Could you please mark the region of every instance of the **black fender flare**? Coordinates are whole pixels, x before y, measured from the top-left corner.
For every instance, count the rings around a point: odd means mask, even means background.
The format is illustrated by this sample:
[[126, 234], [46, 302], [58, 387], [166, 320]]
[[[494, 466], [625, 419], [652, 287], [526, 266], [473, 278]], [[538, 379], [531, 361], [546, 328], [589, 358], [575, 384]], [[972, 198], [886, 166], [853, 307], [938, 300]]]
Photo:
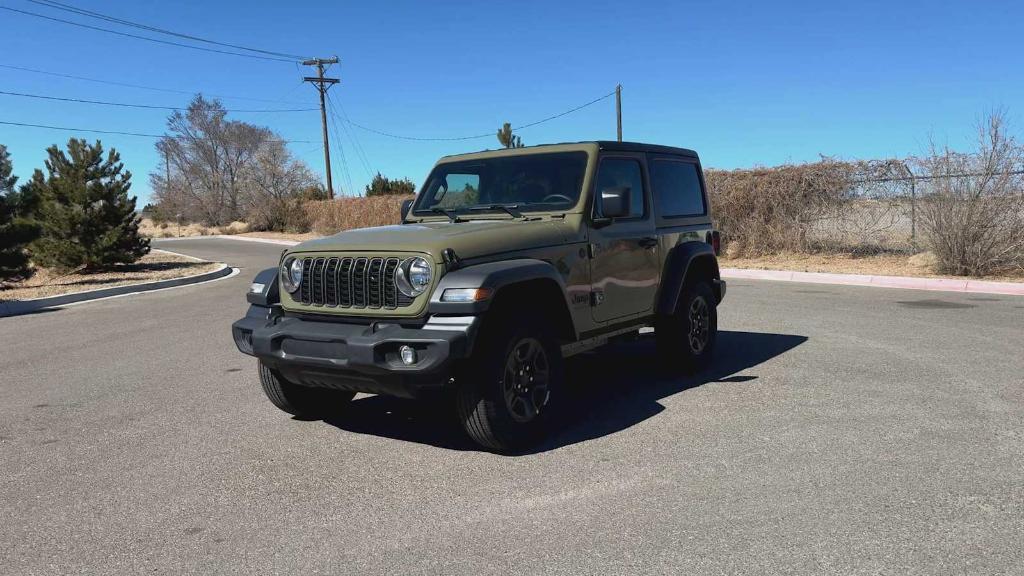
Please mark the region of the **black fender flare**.
[[[261, 270], [253, 280], [249, 290], [246, 295], [247, 301], [251, 304], [263, 307], [268, 307], [280, 303], [280, 298], [278, 280], [278, 267]], [[252, 287], [257, 284], [262, 285], [262, 289], [258, 292], [254, 292]]]
[[[457, 269], [444, 275], [434, 290], [428, 308], [429, 314], [462, 315], [475, 315], [486, 311], [504, 287], [521, 282], [540, 279], [554, 281], [558, 286], [568, 311], [568, 303], [565, 299], [566, 291], [564, 280], [552, 264], [536, 259], [523, 258], [471, 265]], [[486, 288], [492, 290], [490, 298], [477, 302], [443, 302], [441, 298], [445, 290], [450, 288]]]
[[716, 285], [711, 288], [716, 291], [716, 297], [720, 302], [722, 297], [717, 286], [720, 276], [717, 260], [712, 246], [706, 242], [696, 241], [691, 241], [676, 245], [671, 249], [665, 261], [662, 274], [661, 291], [658, 298], [657, 313], [661, 315], [668, 315], [674, 312], [683, 286], [688, 274], [695, 262], [710, 260], [710, 264], [713, 270], [713, 279]]

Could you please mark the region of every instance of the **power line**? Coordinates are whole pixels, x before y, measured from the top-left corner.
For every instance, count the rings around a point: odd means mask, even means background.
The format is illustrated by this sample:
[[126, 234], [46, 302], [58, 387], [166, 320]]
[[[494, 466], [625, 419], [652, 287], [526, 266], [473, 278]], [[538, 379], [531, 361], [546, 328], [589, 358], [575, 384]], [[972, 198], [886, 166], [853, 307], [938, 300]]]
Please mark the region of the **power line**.
[[335, 118], [332, 112], [330, 120], [335, 136], [335, 145], [339, 153], [343, 175], [347, 183], [350, 194], [355, 195], [356, 191], [352, 180], [346, 157]]
[[525, 125], [513, 127], [513, 131], [520, 130], [541, 124], [564, 116], [584, 108], [615, 95], [617, 91], [612, 91], [612, 92], [597, 98], [579, 106], [563, 112]]
[[[334, 101], [328, 93], [327, 100], [329, 110], [332, 117], [332, 121], [336, 121], [335, 126], [340, 123], [342, 130], [352, 143], [357, 156], [368, 177], [372, 179], [374, 174], [367, 157], [365, 151], [353, 132], [349, 130], [345, 123], [347, 119], [347, 115], [343, 117], [339, 116], [334, 105]], [[338, 104], [344, 114], [344, 112], [339, 100]]]
[[[4, 95], [47, 100], [90, 104], [133, 108], [167, 110], [179, 111], [187, 108], [178, 107], [125, 103], [72, 98], [58, 97], [24, 93], [5, 91], [0, 90], [0, 95]], [[318, 110], [315, 108], [306, 108], [302, 109], [264, 109], [260, 110], [248, 109], [225, 109], [224, 112], [248, 113], [306, 112]]]
[[255, 54], [248, 54], [185, 44], [123, 32], [49, 16], [33, 12], [12, 8], [0, 5], [0, 9], [12, 12], [70, 25], [142, 40], [169, 45], [203, 51], [272, 61], [287, 62], [293, 62], [293, 59], [266, 56]]
[[379, 130], [351, 121], [350, 122], [352, 125], [365, 131], [387, 137], [398, 139], [413, 141], [461, 141], [495, 136], [490, 133], [467, 136], [435, 138], [437, 137], [417, 137], [395, 134]]
[[[349, 120], [350, 124], [363, 130], [380, 135], [393, 138], [414, 141], [461, 141], [493, 137], [495, 133], [491, 132], [484, 134], [454, 137], [417, 137], [395, 134], [379, 130], [359, 124], [353, 121]], [[514, 127], [512, 131], [516, 131], [531, 127], [556, 119], [592, 105], [617, 94], [613, 91], [605, 95], [599, 97], [586, 103], [560, 113], [520, 126]]]
[[[342, 126], [346, 133], [353, 142], [362, 159], [368, 174], [371, 178], [376, 171], [372, 167], [364, 148], [356, 135], [355, 130], [350, 129], [345, 123], [351, 123], [343, 105], [339, 100], [337, 104], [341, 112], [341, 116], [344, 120]], [[337, 115], [337, 113], [334, 109], [334, 101], [329, 99], [329, 103], [333, 113]]]
[[48, 7], [127, 26], [209, 44], [259, 53], [271, 56], [275, 56], [292, 60], [301, 60], [307, 58], [303, 56], [254, 48], [211, 40], [200, 37], [151, 26], [72, 6], [52, 0], [28, 0], [29, 2]]
[[[162, 134], [155, 134], [94, 129], [69, 127], [47, 125], [5, 121], [0, 121], [0, 124], [13, 126], [39, 128], [64, 131], [83, 132], [118, 135], [155, 138], [164, 138], [181, 139], [185, 137]], [[314, 141], [304, 140], [269, 139], [264, 142], [279, 142], [285, 144], [295, 143], [308, 144], [318, 144]]]
[[0, 68], [3, 68], [39, 74], [111, 85], [169, 93], [192, 95], [199, 93], [203, 93], [210, 97], [220, 99], [232, 99], [271, 103], [302, 104], [295, 101], [267, 99], [229, 95], [222, 95], [210, 94], [200, 90], [186, 90], [155, 87], [100, 79], [17, 66], [4, 64], [0, 64]]

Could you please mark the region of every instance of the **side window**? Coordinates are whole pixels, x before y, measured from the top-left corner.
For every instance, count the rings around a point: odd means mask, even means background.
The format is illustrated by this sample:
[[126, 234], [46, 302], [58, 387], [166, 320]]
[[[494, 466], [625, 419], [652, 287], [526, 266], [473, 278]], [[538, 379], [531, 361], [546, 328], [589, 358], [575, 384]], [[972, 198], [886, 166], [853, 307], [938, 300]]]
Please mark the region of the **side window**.
[[597, 184], [597, 193], [608, 188], [624, 186], [631, 187], [631, 203], [630, 218], [644, 217], [644, 192], [641, 166], [638, 160], [625, 158], [606, 158], [601, 161], [598, 173]]
[[699, 177], [696, 164], [686, 162], [663, 159], [656, 159], [650, 164], [653, 193], [657, 212], [661, 217], [700, 216], [706, 213]]

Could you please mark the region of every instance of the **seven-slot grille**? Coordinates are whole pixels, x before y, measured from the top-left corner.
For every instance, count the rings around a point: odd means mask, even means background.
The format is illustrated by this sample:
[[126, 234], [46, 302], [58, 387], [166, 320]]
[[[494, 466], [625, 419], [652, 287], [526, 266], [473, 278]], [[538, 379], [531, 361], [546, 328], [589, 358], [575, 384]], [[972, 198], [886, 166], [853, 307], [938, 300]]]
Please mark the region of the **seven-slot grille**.
[[413, 299], [401, 293], [397, 288], [395, 278], [401, 259], [394, 257], [304, 257], [302, 261], [302, 281], [294, 300], [306, 305], [348, 308], [378, 308], [394, 309], [410, 305]]

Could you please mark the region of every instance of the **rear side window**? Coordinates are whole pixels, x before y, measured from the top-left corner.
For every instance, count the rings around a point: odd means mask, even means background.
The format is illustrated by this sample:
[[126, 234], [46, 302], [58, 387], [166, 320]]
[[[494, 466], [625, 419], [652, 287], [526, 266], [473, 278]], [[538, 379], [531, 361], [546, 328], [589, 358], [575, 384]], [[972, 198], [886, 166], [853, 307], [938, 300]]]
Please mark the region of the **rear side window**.
[[598, 194], [603, 190], [610, 188], [623, 186], [631, 188], [630, 202], [631, 200], [630, 218], [644, 217], [644, 193], [641, 166], [638, 160], [625, 158], [604, 158], [601, 162], [598, 174]]
[[665, 218], [691, 216], [700, 216], [706, 213], [697, 165], [693, 163], [664, 159], [655, 159], [650, 165], [653, 190], [656, 208], [660, 216]]

